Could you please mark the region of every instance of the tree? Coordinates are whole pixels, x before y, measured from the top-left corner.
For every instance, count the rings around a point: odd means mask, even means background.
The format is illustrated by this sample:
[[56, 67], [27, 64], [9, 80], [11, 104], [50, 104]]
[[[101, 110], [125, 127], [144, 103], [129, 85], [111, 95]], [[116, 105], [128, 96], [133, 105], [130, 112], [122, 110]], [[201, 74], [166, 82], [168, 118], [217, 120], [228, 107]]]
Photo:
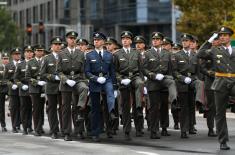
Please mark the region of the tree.
[[4, 50], [8, 50], [16, 46], [20, 45], [21, 42], [19, 41], [23, 40], [22, 37], [23, 34], [22, 31], [16, 24], [12, 19], [9, 10], [8, 12], [5, 8], [1, 8], [0, 6], [0, 51]]
[[[183, 32], [189, 33], [197, 36], [201, 41], [202, 42], [207, 39], [211, 35], [212, 31], [215, 31], [219, 29], [219, 27], [223, 26], [225, 22], [231, 19], [233, 10], [235, 9], [235, 1], [233, 0], [228, 0], [224, 1], [218, 0], [213, 0], [209, 1], [205, 0], [175, 0], [175, 5], [179, 6], [180, 11], [182, 11], [182, 15], [180, 18], [179, 22], [177, 23], [177, 27], [178, 31]], [[231, 26], [228, 23], [227, 26]]]

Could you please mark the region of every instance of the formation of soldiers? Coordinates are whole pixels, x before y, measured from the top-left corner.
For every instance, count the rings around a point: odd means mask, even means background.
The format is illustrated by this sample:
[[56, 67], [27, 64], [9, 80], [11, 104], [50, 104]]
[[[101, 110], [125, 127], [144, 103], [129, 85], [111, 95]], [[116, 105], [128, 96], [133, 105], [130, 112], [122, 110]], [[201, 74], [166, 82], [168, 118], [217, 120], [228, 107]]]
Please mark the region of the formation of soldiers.
[[[169, 105], [174, 121], [174, 130], [181, 130], [181, 138], [188, 138], [188, 134], [197, 134], [195, 112], [196, 108], [206, 117], [209, 137], [219, 137], [220, 149], [229, 149], [226, 143], [228, 139], [228, 135], [225, 112], [226, 108], [234, 95], [235, 73], [235, 53], [230, 46], [230, 36], [234, 33], [229, 27], [222, 27], [219, 31], [215, 32], [210, 39], [203, 44], [198, 51], [198, 38], [186, 33], [181, 36], [181, 44], [174, 43], [160, 32], [152, 32], [151, 46], [149, 49], [144, 36], [135, 36], [129, 31], [122, 31], [121, 36], [121, 45], [113, 37], [106, 37], [103, 33], [97, 32], [93, 35], [94, 42], [90, 43], [85, 39], [79, 38], [75, 31], [67, 32], [65, 44], [60, 36], [52, 38], [50, 48], [48, 52], [43, 45], [32, 46], [27, 44], [23, 49], [13, 48], [10, 53], [2, 53], [2, 63], [0, 67], [0, 118], [2, 131], [6, 133], [5, 112], [5, 98], [9, 95], [9, 108], [13, 133], [18, 133], [22, 124], [24, 136], [34, 131], [34, 136], [40, 136], [45, 133], [43, 128], [44, 122], [44, 109], [46, 109], [50, 130], [51, 138], [56, 139], [60, 134], [66, 142], [72, 140], [72, 135], [77, 136], [82, 139], [90, 136], [95, 142], [100, 141], [99, 134], [105, 131], [109, 139], [119, 131], [119, 124], [123, 124], [123, 132], [126, 140], [131, 140], [132, 120], [134, 122], [136, 137], [143, 137], [144, 121], [146, 120], [151, 139], [158, 139], [162, 136], [171, 136], [167, 130], [169, 126]], [[216, 118], [216, 133], [214, 128]], [[231, 110], [234, 111], [234, 105]]]

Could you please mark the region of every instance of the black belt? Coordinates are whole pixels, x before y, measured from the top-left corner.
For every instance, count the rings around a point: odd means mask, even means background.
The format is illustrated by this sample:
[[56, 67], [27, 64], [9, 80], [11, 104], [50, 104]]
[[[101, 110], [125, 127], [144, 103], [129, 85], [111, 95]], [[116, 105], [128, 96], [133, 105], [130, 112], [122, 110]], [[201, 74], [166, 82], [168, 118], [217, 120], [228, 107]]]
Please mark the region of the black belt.
[[81, 74], [80, 73], [79, 71], [74, 72], [76, 71], [73, 71], [69, 72], [64, 72], [65, 75], [72, 76], [77, 74]]
[[93, 75], [101, 77], [108, 77], [109, 75], [109, 73], [106, 73], [101, 72], [97, 73], [93, 73]]

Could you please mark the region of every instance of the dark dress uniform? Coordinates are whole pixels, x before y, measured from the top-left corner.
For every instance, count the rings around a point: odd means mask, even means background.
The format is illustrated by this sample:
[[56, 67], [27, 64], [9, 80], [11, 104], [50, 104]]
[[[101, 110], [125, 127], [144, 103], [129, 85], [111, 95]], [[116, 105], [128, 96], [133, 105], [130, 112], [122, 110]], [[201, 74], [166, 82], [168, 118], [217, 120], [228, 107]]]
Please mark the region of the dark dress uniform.
[[[47, 95], [48, 103], [48, 119], [50, 127], [50, 131], [52, 134], [52, 138], [57, 138], [57, 132], [59, 132], [59, 123], [57, 111], [57, 107], [58, 105], [61, 106], [61, 95], [59, 91], [59, 85], [60, 81], [57, 70], [58, 62], [58, 54], [53, 54], [53, 51], [50, 52], [52, 53], [44, 57], [40, 72], [40, 74], [43, 80], [44, 80], [48, 83], [45, 86], [45, 94]], [[56, 77], [57, 75], [57, 79]]]
[[[70, 52], [68, 48], [66, 48], [61, 52], [59, 53], [58, 68], [58, 72], [60, 76], [61, 82], [60, 80], [59, 90], [61, 91], [62, 99], [62, 121], [63, 131], [66, 136], [68, 136], [64, 139], [69, 140], [71, 140], [72, 126], [71, 112], [72, 94], [75, 93], [79, 95], [79, 100], [76, 106], [84, 106], [86, 102], [87, 97], [88, 89], [87, 85], [83, 82], [84, 78], [83, 74], [84, 70], [84, 53], [76, 49], [74, 52]], [[66, 82], [68, 80], [72, 80], [76, 82], [76, 83], [73, 87], [69, 86]]]
[[[131, 48], [128, 54], [124, 49], [121, 49], [114, 54], [114, 61], [117, 75], [117, 79], [119, 84], [119, 88], [121, 95], [122, 111], [123, 128], [125, 135], [126, 139], [130, 139], [131, 125], [131, 115], [130, 111], [131, 107], [132, 106], [135, 122], [136, 133], [141, 132], [142, 128], [142, 125], [141, 120], [143, 116], [142, 109], [142, 105], [143, 93], [144, 83], [140, 65], [141, 63], [141, 56], [139, 52]], [[130, 79], [131, 83], [130, 84], [126, 86], [124, 84], [120, 84], [123, 79]]]
[[29, 84], [28, 79], [27, 81], [25, 74], [26, 76], [26, 69], [27, 63], [25, 60], [20, 63], [19, 63], [15, 72], [14, 79], [17, 84], [19, 89], [20, 103], [20, 110], [21, 118], [23, 129], [23, 134], [28, 134], [28, 133], [27, 129], [31, 129], [32, 127], [32, 104], [31, 99], [29, 95]]
[[[95, 137], [99, 136], [101, 132], [101, 118], [100, 111], [101, 113], [100, 100], [100, 93], [103, 92], [106, 94], [106, 101], [109, 114], [114, 108], [115, 99], [114, 94], [114, 90], [116, 83], [113, 61], [113, 57], [111, 53], [107, 51], [103, 51], [103, 56], [100, 57], [100, 56], [97, 51], [93, 51], [86, 54], [86, 58], [85, 73], [89, 80], [89, 88], [90, 94], [92, 115], [91, 118], [91, 125], [92, 135]], [[105, 77], [107, 81], [103, 84], [98, 83], [97, 80], [100, 77]]]
[[[226, 144], [226, 143], [229, 139], [228, 135], [228, 131], [226, 119], [226, 106], [228, 102], [229, 98], [229, 96], [235, 96], [235, 85], [234, 87], [235, 79], [235, 51], [233, 50], [232, 49], [231, 53], [222, 46], [208, 50], [207, 49], [211, 47], [211, 43], [207, 42], [206, 42], [204, 46], [201, 46], [204, 48], [200, 48], [198, 55], [201, 59], [202, 58], [209, 60], [213, 59], [213, 65], [215, 72], [215, 79], [211, 87], [215, 94], [216, 115], [215, 120], [216, 118], [216, 127], [220, 144], [221, 144], [220, 149], [226, 149], [224, 150], [230, 149]], [[231, 35], [233, 34], [233, 32], [230, 28], [224, 27], [222, 27], [219, 33], [223, 34], [224, 33]]]
[[5, 114], [5, 102], [6, 96], [8, 91], [7, 80], [5, 77], [5, 65], [1, 64], [0, 65], [0, 120], [1, 126], [4, 132], [4, 129], [6, 129]]
[[[187, 138], [187, 136], [186, 132], [190, 130], [190, 129], [194, 124], [195, 120], [189, 119], [194, 117], [192, 116], [195, 115], [195, 108], [193, 109], [190, 107], [195, 107], [195, 100], [201, 103], [203, 102], [202, 99], [201, 95], [203, 90], [204, 90], [202, 83], [202, 81], [198, 80], [197, 73], [198, 73], [198, 69], [197, 58], [196, 53], [192, 53], [191, 51], [189, 56], [184, 50], [182, 50], [177, 53], [173, 55], [172, 56], [173, 75], [176, 79], [177, 81], [176, 82], [179, 95], [179, 102], [181, 107], [180, 116], [181, 137], [183, 138]], [[190, 84], [185, 84], [185, 78], [188, 77], [192, 80]], [[196, 98], [194, 101], [194, 92], [196, 92]]]
[[13, 90], [12, 86], [17, 84], [14, 81], [14, 75], [16, 68], [17, 64], [16, 64], [17, 62], [14, 63], [12, 60], [10, 63], [6, 65], [5, 76], [6, 79], [8, 79], [8, 94], [10, 98], [9, 102], [9, 106], [11, 117], [13, 132], [18, 132], [16, 128], [20, 126], [20, 102], [18, 86], [17, 88]]
[[[175, 82], [170, 74], [171, 74], [170, 67], [171, 63], [171, 59], [170, 54], [169, 52], [165, 50], [157, 51], [153, 48], [146, 53], [146, 56], [144, 64], [144, 70], [143, 68], [144, 75], [148, 77], [147, 83], [147, 87], [149, 95], [150, 101], [150, 112], [151, 118], [150, 122], [151, 126], [150, 128], [151, 132], [151, 138], [160, 138], [159, 135], [159, 120], [160, 116], [159, 115], [160, 113], [159, 108], [160, 110], [161, 100], [161, 90], [168, 88], [169, 94], [168, 99], [169, 103], [176, 102], [177, 96], [176, 86]], [[163, 74], [164, 78], [160, 81], [156, 79], [156, 74]]]
[[43, 86], [38, 85], [38, 82], [41, 81], [40, 70], [42, 61], [42, 57], [41, 60], [35, 58], [31, 59], [27, 64], [26, 71], [26, 80], [29, 81], [29, 92], [31, 99], [33, 107], [33, 112], [32, 110], [34, 126], [35, 136], [41, 136], [42, 132], [43, 132], [44, 114], [44, 110], [45, 98], [40, 96], [42, 95], [40, 94], [44, 93], [43, 90]]

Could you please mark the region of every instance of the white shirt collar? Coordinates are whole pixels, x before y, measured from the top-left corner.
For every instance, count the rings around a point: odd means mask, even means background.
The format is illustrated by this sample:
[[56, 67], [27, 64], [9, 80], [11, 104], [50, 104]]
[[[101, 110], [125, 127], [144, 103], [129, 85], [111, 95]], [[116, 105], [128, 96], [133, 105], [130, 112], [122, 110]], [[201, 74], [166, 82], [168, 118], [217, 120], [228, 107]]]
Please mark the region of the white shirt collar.
[[130, 47], [128, 48], [123, 47], [123, 48], [126, 53], [128, 49], [129, 53], [131, 49]]
[[158, 48], [154, 47], [152, 48], [156, 51], [162, 52], [161, 51], [161, 47]]
[[52, 53], [57, 60], [58, 58], [58, 54], [56, 52], [52, 52]]
[[226, 47], [224, 46], [225, 49], [228, 49], [230, 56], [232, 53], [232, 48], [230, 44], [228, 47]]
[[188, 51], [183, 48], [183, 52], [184, 50], [185, 54], [190, 55], [190, 50], [188, 50]]
[[42, 58], [39, 58], [35, 57], [35, 58], [38, 62], [40, 60], [41, 62]]
[[99, 55], [99, 51], [101, 51], [101, 52], [102, 57], [103, 55], [104, 50], [102, 49], [95, 49], [95, 50]]
[[17, 61], [13, 60], [14, 65], [16, 66], [18, 62], [19, 65], [20, 61], [21, 60]]
[[67, 47], [67, 48], [71, 54], [71, 51], [75, 51], [76, 48], [70, 49], [72, 48]]

